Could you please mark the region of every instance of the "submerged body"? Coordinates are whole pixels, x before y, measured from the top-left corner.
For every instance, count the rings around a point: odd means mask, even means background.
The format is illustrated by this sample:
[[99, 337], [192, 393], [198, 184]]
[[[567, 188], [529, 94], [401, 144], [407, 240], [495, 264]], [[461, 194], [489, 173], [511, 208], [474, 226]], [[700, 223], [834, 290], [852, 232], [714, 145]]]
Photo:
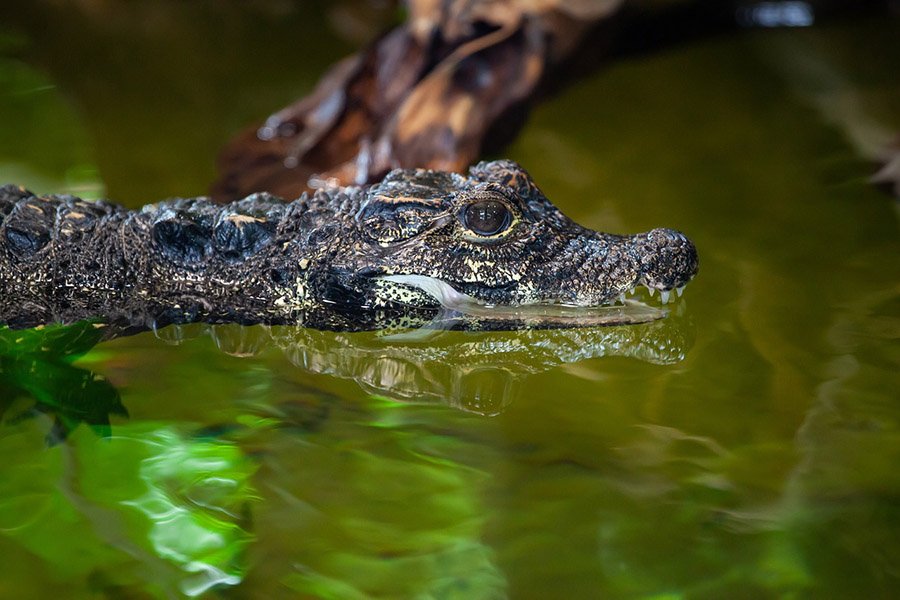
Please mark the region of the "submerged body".
[[[0, 188], [0, 322], [15, 328], [95, 319], [128, 328], [145, 328], [192, 321], [285, 324], [332, 329], [370, 329], [390, 325], [421, 325], [452, 308], [469, 307], [480, 323], [488, 322], [493, 309], [498, 324], [566, 324], [533, 308], [546, 305], [584, 307], [620, 304], [624, 295], [640, 284], [666, 294], [684, 286], [697, 272], [696, 248], [681, 233], [663, 228], [629, 237], [602, 233], [579, 227], [551, 204], [521, 167], [509, 161], [494, 161], [473, 166], [468, 176], [427, 170], [395, 170], [376, 186], [324, 191], [287, 203], [264, 193], [222, 207], [202, 198], [169, 200], [132, 211], [104, 202], [89, 202], [69, 196], [39, 197], [13, 185]], [[633, 322], [634, 317], [610, 317], [606, 322]]]

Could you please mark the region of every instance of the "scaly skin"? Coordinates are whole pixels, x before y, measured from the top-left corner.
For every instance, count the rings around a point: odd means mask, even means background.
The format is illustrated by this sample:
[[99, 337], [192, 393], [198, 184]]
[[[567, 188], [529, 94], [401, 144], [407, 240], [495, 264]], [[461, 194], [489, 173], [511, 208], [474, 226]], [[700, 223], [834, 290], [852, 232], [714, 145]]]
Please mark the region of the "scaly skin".
[[663, 292], [684, 286], [697, 273], [697, 250], [682, 234], [665, 228], [627, 237], [591, 231], [572, 222], [550, 203], [522, 168], [508, 160], [477, 164], [467, 176], [426, 170], [395, 170], [376, 186], [321, 192], [287, 203], [262, 193], [222, 207], [202, 198], [167, 200], [133, 212], [105, 202], [89, 202], [69, 196], [38, 197], [16, 186], [0, 187], [0, 322], [16, 328], [93, 318], [132, 330], [191, 321], [290, 324], [329, 329], [370, 329], [400, 322], [421, 323], [434, 317], [448, 301], [509, 307], [558, 303], [576, 306], [595, 306], [612, 303], [639, 284]]

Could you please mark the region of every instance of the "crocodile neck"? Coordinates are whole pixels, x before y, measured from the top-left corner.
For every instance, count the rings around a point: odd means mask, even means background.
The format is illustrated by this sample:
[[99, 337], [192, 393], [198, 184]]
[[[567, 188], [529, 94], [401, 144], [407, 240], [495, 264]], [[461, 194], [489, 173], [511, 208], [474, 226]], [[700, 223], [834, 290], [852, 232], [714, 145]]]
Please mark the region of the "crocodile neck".
[[264, 193], [222, 207], [202, 198], [168, 200], [133, 212], [105, 202], [89, 202], [70, 196], [36, 196], [18, 187], [0, 188], [0, 212], [4, 217], [0, 233], [0, 290], [0, 321], [16, 327], [29, 327], [47, 323], [69, 323], [94, 316], [113, 324], [139, 329], [193, 321], [311, 325], [323, 328], [347, 328], [338, 310], [329, 310], [327, 272], [333, 269], [331, 240], [341, 231], [341, 221], [358, 212], [360, 197], [358, 188], [348, 194], [322, 192], [287, 203]]

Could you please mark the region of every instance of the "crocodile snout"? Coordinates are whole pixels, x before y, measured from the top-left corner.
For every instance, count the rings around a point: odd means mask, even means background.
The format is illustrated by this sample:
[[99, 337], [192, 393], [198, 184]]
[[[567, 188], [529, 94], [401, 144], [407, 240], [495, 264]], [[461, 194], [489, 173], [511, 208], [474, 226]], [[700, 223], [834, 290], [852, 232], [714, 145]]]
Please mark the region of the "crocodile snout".
[[685, 235], [678, 231], [666, 228], [658, 228], [633, 237], [633, 251], [638, 263], [640, 283], [652, 290], [662, 290], [666, 291], [683, 287], [695, 276], [698, 270], [698, 254], [695, 246]]

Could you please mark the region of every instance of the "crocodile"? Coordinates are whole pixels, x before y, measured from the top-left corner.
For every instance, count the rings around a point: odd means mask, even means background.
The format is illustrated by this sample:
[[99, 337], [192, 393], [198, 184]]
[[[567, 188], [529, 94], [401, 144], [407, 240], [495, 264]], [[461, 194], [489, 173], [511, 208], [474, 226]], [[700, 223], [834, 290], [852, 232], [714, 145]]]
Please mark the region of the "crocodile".
[[[428, 323], [448, 314], [468, 316], [460, 321], [470, 328], [538, 326], [563, 327], [587, 323], [618, 324], [645, 321], [664, 315], [664, 311], [639, 312], [627, 295], [643, 285], [666, 303], [672, 291], [680, 291], [698, 272], [697, 248], [679, 231], [661, 228], [634, 235], [617, 235], [590, 230], [569, 219], [548, 200], [525, 170], [510, 160], [477, 163], [464, 174], [422, 169], [396, 169], [372, 186], [322, 189], [289, 202], [262, 192], [223, 206], [207, 198], [174, 198], [132, 210], [104, 201], [88, 201], [69, 195], [40, 196], [11, 184], [0, 189], [0, 323], [15, 329], [90, 319], [131, 331], [182, 323], [294, 324], [312, 328], [353, 331]], [[598, 306], [595, 320], [583, 318]]]

